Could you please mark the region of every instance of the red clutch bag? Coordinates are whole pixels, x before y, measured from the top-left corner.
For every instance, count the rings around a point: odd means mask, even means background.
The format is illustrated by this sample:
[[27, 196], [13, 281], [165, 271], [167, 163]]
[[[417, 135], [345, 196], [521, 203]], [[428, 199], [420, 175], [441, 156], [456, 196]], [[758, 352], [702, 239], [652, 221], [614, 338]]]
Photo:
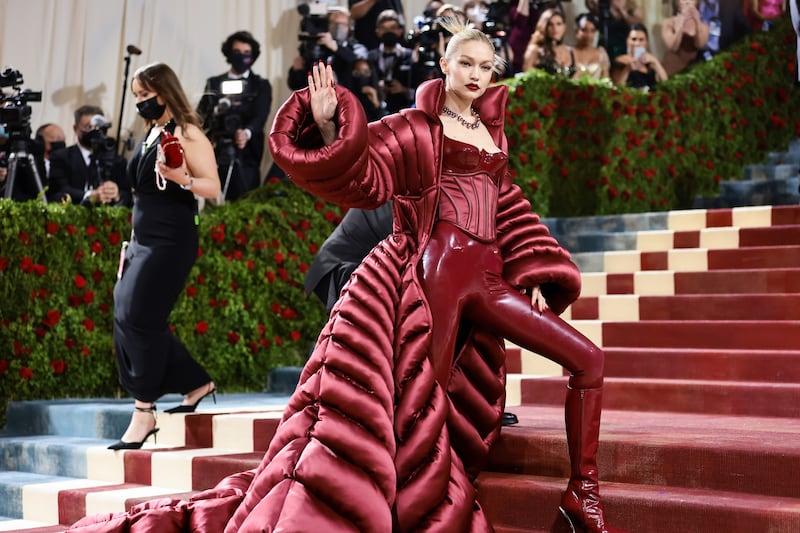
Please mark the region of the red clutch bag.
[[163, 162], [168, 166], [172, 168], [179, 168], [183, 163], [183, 149], [178, 139], [168, 131], [164, 130], [161, 134], [160, 146], [163, 157]]

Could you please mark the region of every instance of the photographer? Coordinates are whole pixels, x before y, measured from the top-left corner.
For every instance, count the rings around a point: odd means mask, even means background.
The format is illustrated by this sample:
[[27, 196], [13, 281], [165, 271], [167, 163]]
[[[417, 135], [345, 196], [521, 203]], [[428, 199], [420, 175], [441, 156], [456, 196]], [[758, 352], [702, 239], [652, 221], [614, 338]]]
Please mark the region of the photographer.
[[351, 21], [349, 12], [345, 9], [331, 5], [326, 11], [326, 16], [313, 13], [305, 14], [301, 26], [302, 31], [299, 37], [301, 43], [299, 49], [300, 55], [296, 57], [288, 73], [288, 87], [293, 90], [298, 90], [306, 87], [308, 83], [308, 72], [312, 70], [312, 65], [320, 61], [331, 64], [337, 83], [355, 92], [360, 92], [360, 88], [354, 83], [353, 72], [357, 60], [367, 60], [367, 48], [351, 37]]
[[131, 206], [131, 187], [126, 174], [126, 160], [116, 154], [114, 140], [107, 137], [106, 132], [110, 125], [105, 119], [102, 109], [96, 106], [85, 105], [78, 108], [74, 114], [75, 121], [73, 129], [78, 140], [77, 144], [50, 153], [50, 171], [49, 178], [50, 186], [47, 196], [50, 201], [70, 201], [75, 204], [90, 206], [99, 204]]
[[272, 90], [269, 81], [252, 72], [251, 67], [260, 54], [260, 45], [248, 31], [238, 31], [229, 36], [223, 43], [221, 50], [231, 67], [228, 72], [207, 79], [203, 96], [200, 101], [197, 110], [203, 121], [203, 128], [214, 146], [224, 196], [231, 201], [260, 186], [260, 168], [264, 150], [264, 128], [271, 106]]
[[400, 43], [404, 33], [401, 20], [398, 14], [392, 10], [385, 10], [378, 16], [375, 33], [381, 43], [367, 54], [373, 72], [377, 74], [379, 86], [381, 90], [383, 106], [387, 112], [393, 113], [405, 108], [411, 107], [413, 103], [414, 91], [412, 87], [412, 50], [403, 47]]

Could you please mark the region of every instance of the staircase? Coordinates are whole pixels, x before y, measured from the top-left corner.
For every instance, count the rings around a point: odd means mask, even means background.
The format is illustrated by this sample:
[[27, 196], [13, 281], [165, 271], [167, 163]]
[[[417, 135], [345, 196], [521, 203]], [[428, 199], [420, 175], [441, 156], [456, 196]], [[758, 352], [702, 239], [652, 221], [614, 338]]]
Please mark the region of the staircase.
[[[765, 206], [546, 221], [555, 235], [571, 250], [584, 275], [584, 293], [563, 316], [605, 350], [607, 357], [603, 420], [598, 458], [602, 496], [612, 524], [636, 533], [708, 532], [745, 533], [796, 533], [800, 526], [800, 206]], [[113, 452], [104, 448], [124, 431], [130, 412], [130, 402], [103, 400], [11, 403], [5, 436], [1, 436], [0, 507], [0, 531], [57, 532], [87, 513], [120, 511], [142, 501], [166, 495], [180, 497], [211, 487], [225, 475], [255, 467], [274, 432], [286, 394], [218, 395], [218, 405], [204, 403], [195, 415], [159, 415], [158, 443], [137, 451]], [[569, 473], [562, 406], [566, 381], [559, 367], [538, 356], [513, 347], [509, 350], [508, 409], [519, 417], [520, 424], [505, 428], [479, 481], [480, 498], [498, 533], [569, 531], [556, 512]], [[176, 395], [160, 401], [162, 409], [180, 401]]]

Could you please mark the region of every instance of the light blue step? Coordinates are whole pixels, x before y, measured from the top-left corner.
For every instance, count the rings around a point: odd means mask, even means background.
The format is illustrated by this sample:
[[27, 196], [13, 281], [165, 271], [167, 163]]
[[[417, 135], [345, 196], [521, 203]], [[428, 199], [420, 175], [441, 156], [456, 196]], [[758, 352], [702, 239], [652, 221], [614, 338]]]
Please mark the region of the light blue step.
[[23, 488], [28, 485], [47, 483], [68, 481], [74, 479], [69, 477], [38, 474], [26, 472], [6, 471], [0, 471], [0, 516], [19, 519], [23, 517]]
[[43, 435], [44, 436], [28, 436], [6, 437], [0, 438], [0, 456], [2, 460], [1, 468], [5, 471], [27, 472], [44, 475], [79, 477], [83, 478], [87, 477], [87, 448], [113, 442], [104, 440], [86, 438]]

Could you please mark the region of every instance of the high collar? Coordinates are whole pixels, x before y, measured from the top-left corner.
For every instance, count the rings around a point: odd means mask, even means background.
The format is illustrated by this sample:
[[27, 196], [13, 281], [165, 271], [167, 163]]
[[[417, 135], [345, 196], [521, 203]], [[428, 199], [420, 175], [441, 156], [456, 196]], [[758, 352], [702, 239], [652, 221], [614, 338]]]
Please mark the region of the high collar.
[[[482, 122], [488, 126], [502, 126], [504, 117], [508, 91], [507, 86], [503, 85], [494, 85], [487, 88], [482, 96], [473, 101], [473, 105], [479, 114]], [[443, 79], [434, 79], [421, 83], [416, 92], [416, 107], [423, 111], [433, 119], [437, 121], [445, 101], [445, 88]]]

